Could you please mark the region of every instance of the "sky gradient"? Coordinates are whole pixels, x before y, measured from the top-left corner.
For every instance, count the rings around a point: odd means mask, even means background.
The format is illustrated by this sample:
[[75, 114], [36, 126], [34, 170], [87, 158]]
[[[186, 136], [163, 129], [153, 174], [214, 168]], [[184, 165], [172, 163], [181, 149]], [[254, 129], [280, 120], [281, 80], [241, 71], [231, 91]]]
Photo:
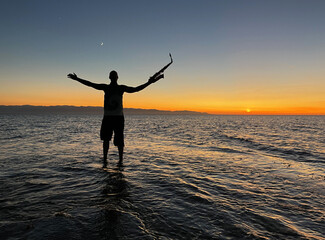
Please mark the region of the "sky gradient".
[[54, 1], [32, 0], [4, 0], [1, 5], [0, 14], [0, 28], [1, 32], [0, 45], [0, 105], [56, 105], [103, 106], [103, 93], [66, 78], [67, 73], [74, 72], [80, 77], [98, 83], [109, 83], [108, 74], [113, 69], [119, 73], [119, 83], [131, 86], [137, 86], [147, 81], [149, 77], [169, 62], [168, 52], [173, 54], [174, 62], [165, 72], [165, 78], [147, 88], [141, 92], [124, 96], [124, 107], [169, 110], [186, 110], [201, 111], [218, 114], [325, 114], [325, 0], [281, 0], [277, 1], [187, 0], [148, 1], [144, 0], [132, 1], [62, 0]]

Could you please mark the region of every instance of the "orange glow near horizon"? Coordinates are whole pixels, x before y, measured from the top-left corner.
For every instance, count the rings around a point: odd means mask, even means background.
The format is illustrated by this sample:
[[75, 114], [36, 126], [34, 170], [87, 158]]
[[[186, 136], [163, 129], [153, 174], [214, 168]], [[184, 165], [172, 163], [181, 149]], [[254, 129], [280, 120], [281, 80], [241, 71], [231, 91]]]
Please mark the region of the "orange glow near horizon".
[[[170, 111], [181, 111], [185, 110], [190, 111], [203, 112], [211, 114], [222, 115], [325, 115], [325, 108], [319, 107], [301, 107], [289, 106], [277, 107], [267, 106], [259, 108], [254, 108], [254, 111], [250, 108], [244, 108], [233, 106], [227, 106], [225, 107], [219, 106], [215, 108], [200, 107], [196, 106], [179, 105], [171, 107], [172, 105], [164, 104], [166, 105], [158, 105], [153, 102], [144, 104], [139, 101], [139, 103], [125, 103], [123, 107], [128, 108], [151, 109]], [[100, 99], [96, 99], [80, 101], [82, 99], [77, 99], [66, 101], [62, 99], [62, 101], [47, 101], [41, 102], [37, 100], [23, 103], [17, 101], [7, 102], [2, 102], [1, 106], [2, 105], [24, 105], [47, 106], [63, 105], [80, 106], [98, 106], [102, 107], [104, 105]]]
[[[138, 93], [124, 95], [124, 108], [131, 108], [154, 109], [172, 111], [181, 111], [185, 110], [190, 111], [205, 112], [210, 114], [231, 115], [325, 115], [325, 103], [323, 95], [322, 88], [301, 87], [293, 89], [283, 89], [276, 87], [261, 86], [233, 87], [231, 90], [218, 88], [202, 89], [192, 87], [188, 87], [181, 92], [177, 92], [183, 87], [179, 85], [182, 80], [180, 79], [173, 84], [167, 81], [151, 86], [147, 89]], [[55, 87], [33, 86], [18, 89], [3, 91], [0, 96], [0, 105], [41, 105], [45, 106], [62, 105], [85, 106], [103, 106], [104, 93], [100, 92], [71, 81], [66, 81], [63, 85], [59, 85]]]

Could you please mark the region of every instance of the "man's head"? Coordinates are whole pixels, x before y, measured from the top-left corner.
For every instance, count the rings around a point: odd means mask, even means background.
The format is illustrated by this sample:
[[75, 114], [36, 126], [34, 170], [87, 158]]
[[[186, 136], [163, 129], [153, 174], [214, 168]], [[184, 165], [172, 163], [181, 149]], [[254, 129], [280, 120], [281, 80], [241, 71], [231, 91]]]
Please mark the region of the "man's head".
[[117, 72], [113, 70], [114, 71], [111, 71], [109, 75], [109, 79], [112, 81], [117, 82], [118, 78], [118, 76]]

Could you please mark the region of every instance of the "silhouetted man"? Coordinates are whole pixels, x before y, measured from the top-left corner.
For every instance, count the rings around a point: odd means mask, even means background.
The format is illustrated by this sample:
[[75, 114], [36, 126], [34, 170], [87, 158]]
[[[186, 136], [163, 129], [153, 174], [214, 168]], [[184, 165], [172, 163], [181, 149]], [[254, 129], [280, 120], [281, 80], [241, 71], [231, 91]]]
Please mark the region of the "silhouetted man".
[[78, 78], [76, 74], [68, 74], [68, 78], [75, 80], [87, 86], [95, 88], [95, 89], [104, 91], [105, 94], [104, 99], [104, 116], [102, 122], [100, 133], [101, 140], [103, 140], [103, 145], [104, 165], [108, 164], [107, 163], [107, 155], [109, 147], [109, 143], [112, 138], [113, 131], [114, 133], [114, 145], [118, 147], [119, 155], [119, 161], [121, 164], [123, 159], [124, 141], [124, 126], [123, 103], [123, 96], [124, 92], [130, 93], [134, 93], [142, 90], [151, 84], [159, 80], [164, 75], [151, 77], [148, 82], [143, 84], [136, 87], [131, 87], [117, 84], [118, 76], [117, 71], [111, 71], [109, 75], [109, 79], [111, 80], [110, 84], [98, 84], [82, 79]]

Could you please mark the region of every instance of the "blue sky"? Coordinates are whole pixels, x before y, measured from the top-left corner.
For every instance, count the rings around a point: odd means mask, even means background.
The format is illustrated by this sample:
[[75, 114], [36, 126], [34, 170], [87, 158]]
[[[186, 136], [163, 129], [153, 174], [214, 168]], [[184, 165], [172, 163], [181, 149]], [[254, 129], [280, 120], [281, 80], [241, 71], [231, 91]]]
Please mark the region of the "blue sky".
[[[150, 1], [76, 1], [4, 0], [1, 5], [0, 17], [1, 36], [0, 41], [0, 69], [1, 93], [0, 104], [69, 105], [86, 105], [89, 95], [89, 105], [102, 105], [102, 96], [66, 79], [66, 73], [75, 72], [81, 77], [97, 82], [107, 82], [107, 73], [115, 68], [119, 73], [121, 83], [134, 86], [143, 83], [150, 75], [169, 62], [168, 53], [172, 52], [175, 62], [166, 72], [166, 78], [138, 95], [129, 97], [125, 104], [130, 107], [150, 107], [147, 102], [162, 109], [199, 109], [218, 112], [219, 109], [261, 108], [261, 104], [271, 110], [282, 103], [293, 102], [297, 103], [286, 107], [316, 107], [325, 102], [324, 96], [325, 24], [325, 2], [313, 0], [251, 1], [184, 0]], [[271, 104], [274, 98], [281, 100], [275, 105]], [[175, 104], [170, 106], [172, 100]]]

